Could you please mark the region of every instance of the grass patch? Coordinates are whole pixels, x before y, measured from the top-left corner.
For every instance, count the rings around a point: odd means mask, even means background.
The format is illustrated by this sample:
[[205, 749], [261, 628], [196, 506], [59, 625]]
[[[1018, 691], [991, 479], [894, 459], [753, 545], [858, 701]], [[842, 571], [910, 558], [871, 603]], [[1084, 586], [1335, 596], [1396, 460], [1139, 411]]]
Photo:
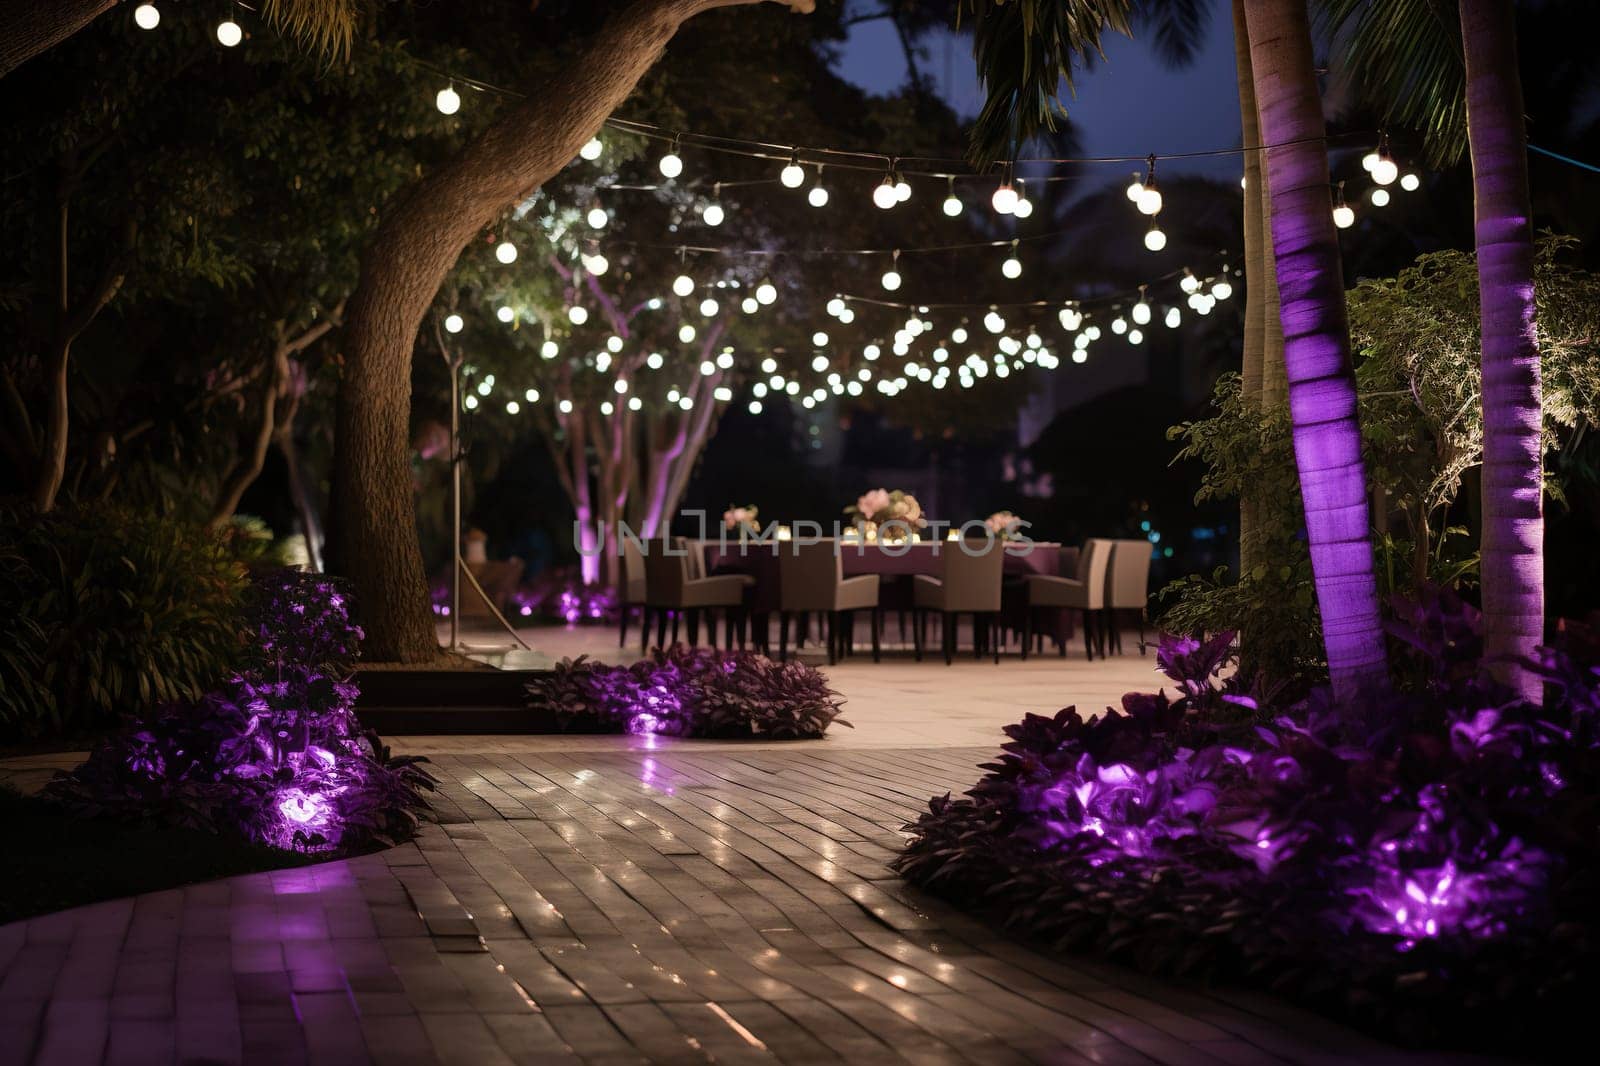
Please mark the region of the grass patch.
[[271, 848], [199, 830], [142, 825], [106, 819], [76, 817], [39, 798], [23, 796], [8, 788], [0, 788], [0, 824], [7, 825], [6, 856], [10, 875], [0, 880], [0, 924], [95, 902], [202, 882], [234, 875], [309, 865], [324, 858]]

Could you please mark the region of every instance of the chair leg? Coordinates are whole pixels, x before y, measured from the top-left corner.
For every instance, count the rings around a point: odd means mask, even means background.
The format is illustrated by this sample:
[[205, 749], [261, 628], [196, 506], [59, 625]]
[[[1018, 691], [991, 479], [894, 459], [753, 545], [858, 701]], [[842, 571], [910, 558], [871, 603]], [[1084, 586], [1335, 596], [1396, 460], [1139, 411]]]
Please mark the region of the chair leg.
[[873, 608], [870, 613], [871, 641], [872, 656], [874, 664], [880, 662], [880, 612], [877, 608]]
[[854, 635], [855, 627], [853, 610], [845, 612], [845, 655], [854, 655]]
[[1023, 612], [1021, 640], [1021, 661], [1027, 662], [1033, 637], [1033, 611], [1031, 607], [1024, 607]]
[[1148, 653], [1145, 645], [1144, 624], [1144, 612], [1142, 609], [1138, 615], [1138, 628], [1139, 650], [1141, 656], [1145, 656]]
[[915, 610], [914, 614], [912, 630], [914, 661], [921, 662], [923, 651], [923, 618], [924, 612], [920, 610]]
[[947, 666], [952, 665], [954, 660], [957, 632], [957, 626], [956, 617], [950, 612], [941, 612], [943, 628], [943, 645], [944, 655]]
[[898, 620], [900, 639], [902, 645], [906, 640], [906, 612], [904, 608], [898, 609]]
[[680, 622], [682, 613], [681, 609], [676, 609], [672, 611], [671, 629], [671, 640], [674, 645], [679, 644]]
[[665, 649], [669, 610], [664, 607], [656, 607], [657, 621], [657, 634], [656, 647]]
[[974, 660], [981, 660], [989, 636], [987, 623], [988, 619], [986, 614], [981, 612], [972, 612]]
[[1086, 658], [1092, 662], [1094, 656], [1094, 643], [1092, 630], [1093, 622], [1093, 613], [1086, 608], [1083, 612], [1083, 623]]
[[707, 630], [707, 645], [715, 651], [717, 644], [717, 635], [716, 612], [716, 608], [707, 608], [704, 612]]
[[1000, 661], [1001, 649], [1001, 644], [999, 640], [993, 638], [998, 636], [1001, 628], [1000, 623], [1000, 614], [997, 612], [991, 614], [990, 619], [990, 625], [992, 633], [992, 653], [994, 663], [998, 665]]
[[629, 617], [631, 607], [626, 603], [622, 603], [620, 612], [619, 649], [626, 646]]
[[827, 657], [829, 665], [834, 665], [836, 660], [836, 650], [835, 635], [837, 612], [830, 611], [826, 613], [826, 632], [825, 636], [827, 648]]

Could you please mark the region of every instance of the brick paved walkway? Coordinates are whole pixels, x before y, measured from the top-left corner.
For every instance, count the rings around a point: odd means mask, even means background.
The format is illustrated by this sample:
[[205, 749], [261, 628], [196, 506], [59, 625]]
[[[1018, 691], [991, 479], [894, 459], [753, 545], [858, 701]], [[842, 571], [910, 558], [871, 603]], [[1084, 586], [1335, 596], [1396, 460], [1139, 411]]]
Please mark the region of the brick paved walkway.
[[171, 1062], [348, 1063], [890, 1062], [1226, 1063], [1400, 1061], [1381, 1046], [1261, 996], [1215, 993], [1154, 982], [1121, 970], [1036, 954], [901, 885], [886, 869], [903, 825], [933, 793], [968, 786], [993, 748], [832, 749], [827, 741], [772, 750], [706, 743], [438, 756], [441, 820], [415, 843], [379, 855], [115, 901], [0, 928], [0, 1063]]

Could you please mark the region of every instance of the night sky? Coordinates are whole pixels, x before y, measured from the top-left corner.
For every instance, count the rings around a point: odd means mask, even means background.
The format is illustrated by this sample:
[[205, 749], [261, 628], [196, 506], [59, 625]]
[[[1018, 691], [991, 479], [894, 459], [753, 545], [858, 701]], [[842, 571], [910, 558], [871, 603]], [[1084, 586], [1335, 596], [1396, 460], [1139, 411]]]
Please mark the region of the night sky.
[[[1224, 12], [1210, 20], [1204, 45], [1192, 68], [1168, 70], [1145, 43], [1110, 34], [1106, 62], [1079, 77], [1077, 98], [1065, 97], [1068, 113], [1077, 126], [1085, 150], [1090, 156], [1159, 154], [1236, 146], [1241, 140], [1231, 25]], [[838, 66], [842, 75], [872, 92], [891, 92], [905, 83], [906, 67], [900, 44], [889, 21], [881, 20], [856, 25]], [[924, 73], [935, 81], [943, 98], [962, 116], [975, 116], [982, 102], [969, 41], [949, 33], [928, 39]], [[1225, 180], [1236, 179], [1242, 169], [1237, 155], [1212, 160], [1163, 164], [1163, 171], [1190, 171]], [[1117, 165], [1106, 168], [1109, 179], [1124, 167]]]

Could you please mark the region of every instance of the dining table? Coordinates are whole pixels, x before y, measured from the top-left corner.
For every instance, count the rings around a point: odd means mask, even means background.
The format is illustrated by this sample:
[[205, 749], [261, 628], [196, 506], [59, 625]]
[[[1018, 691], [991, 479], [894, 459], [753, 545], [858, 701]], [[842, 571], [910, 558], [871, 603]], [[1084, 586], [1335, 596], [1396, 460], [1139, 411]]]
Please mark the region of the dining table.
[[[880, 608], [902, 612], [912, 609], [912, 585], [915, 575], [940, 576], [944, 553], [964, 549], [957, 541], [925, 539], [906, 542], [882, 542], [849, 537], [819, 537], [815, 541], [834, 544], [840, 556], [844, 577], [871, 574], [880, 575]], [[779, 555], [796, 541], [730, 536], [698, 540], [699, 560], [704, 575], [739, 573], [755, 578], [744, 605], [753, 616], [767, 615], [780, 609]], [[1076, 578], [1080, 548], [1047, 541], [1011, 542], [994, 539], [968, 541], [965, 551], [1003, 551], [1002, 618], [1004, 625], [1020, 630], [1026, 603], [1025, 578], [1031, 573]], [[1064, 642], [1073, 636], [1074, 620], [1069, 611], [1052, 610], [1035, 619], [1035, 628]]]

